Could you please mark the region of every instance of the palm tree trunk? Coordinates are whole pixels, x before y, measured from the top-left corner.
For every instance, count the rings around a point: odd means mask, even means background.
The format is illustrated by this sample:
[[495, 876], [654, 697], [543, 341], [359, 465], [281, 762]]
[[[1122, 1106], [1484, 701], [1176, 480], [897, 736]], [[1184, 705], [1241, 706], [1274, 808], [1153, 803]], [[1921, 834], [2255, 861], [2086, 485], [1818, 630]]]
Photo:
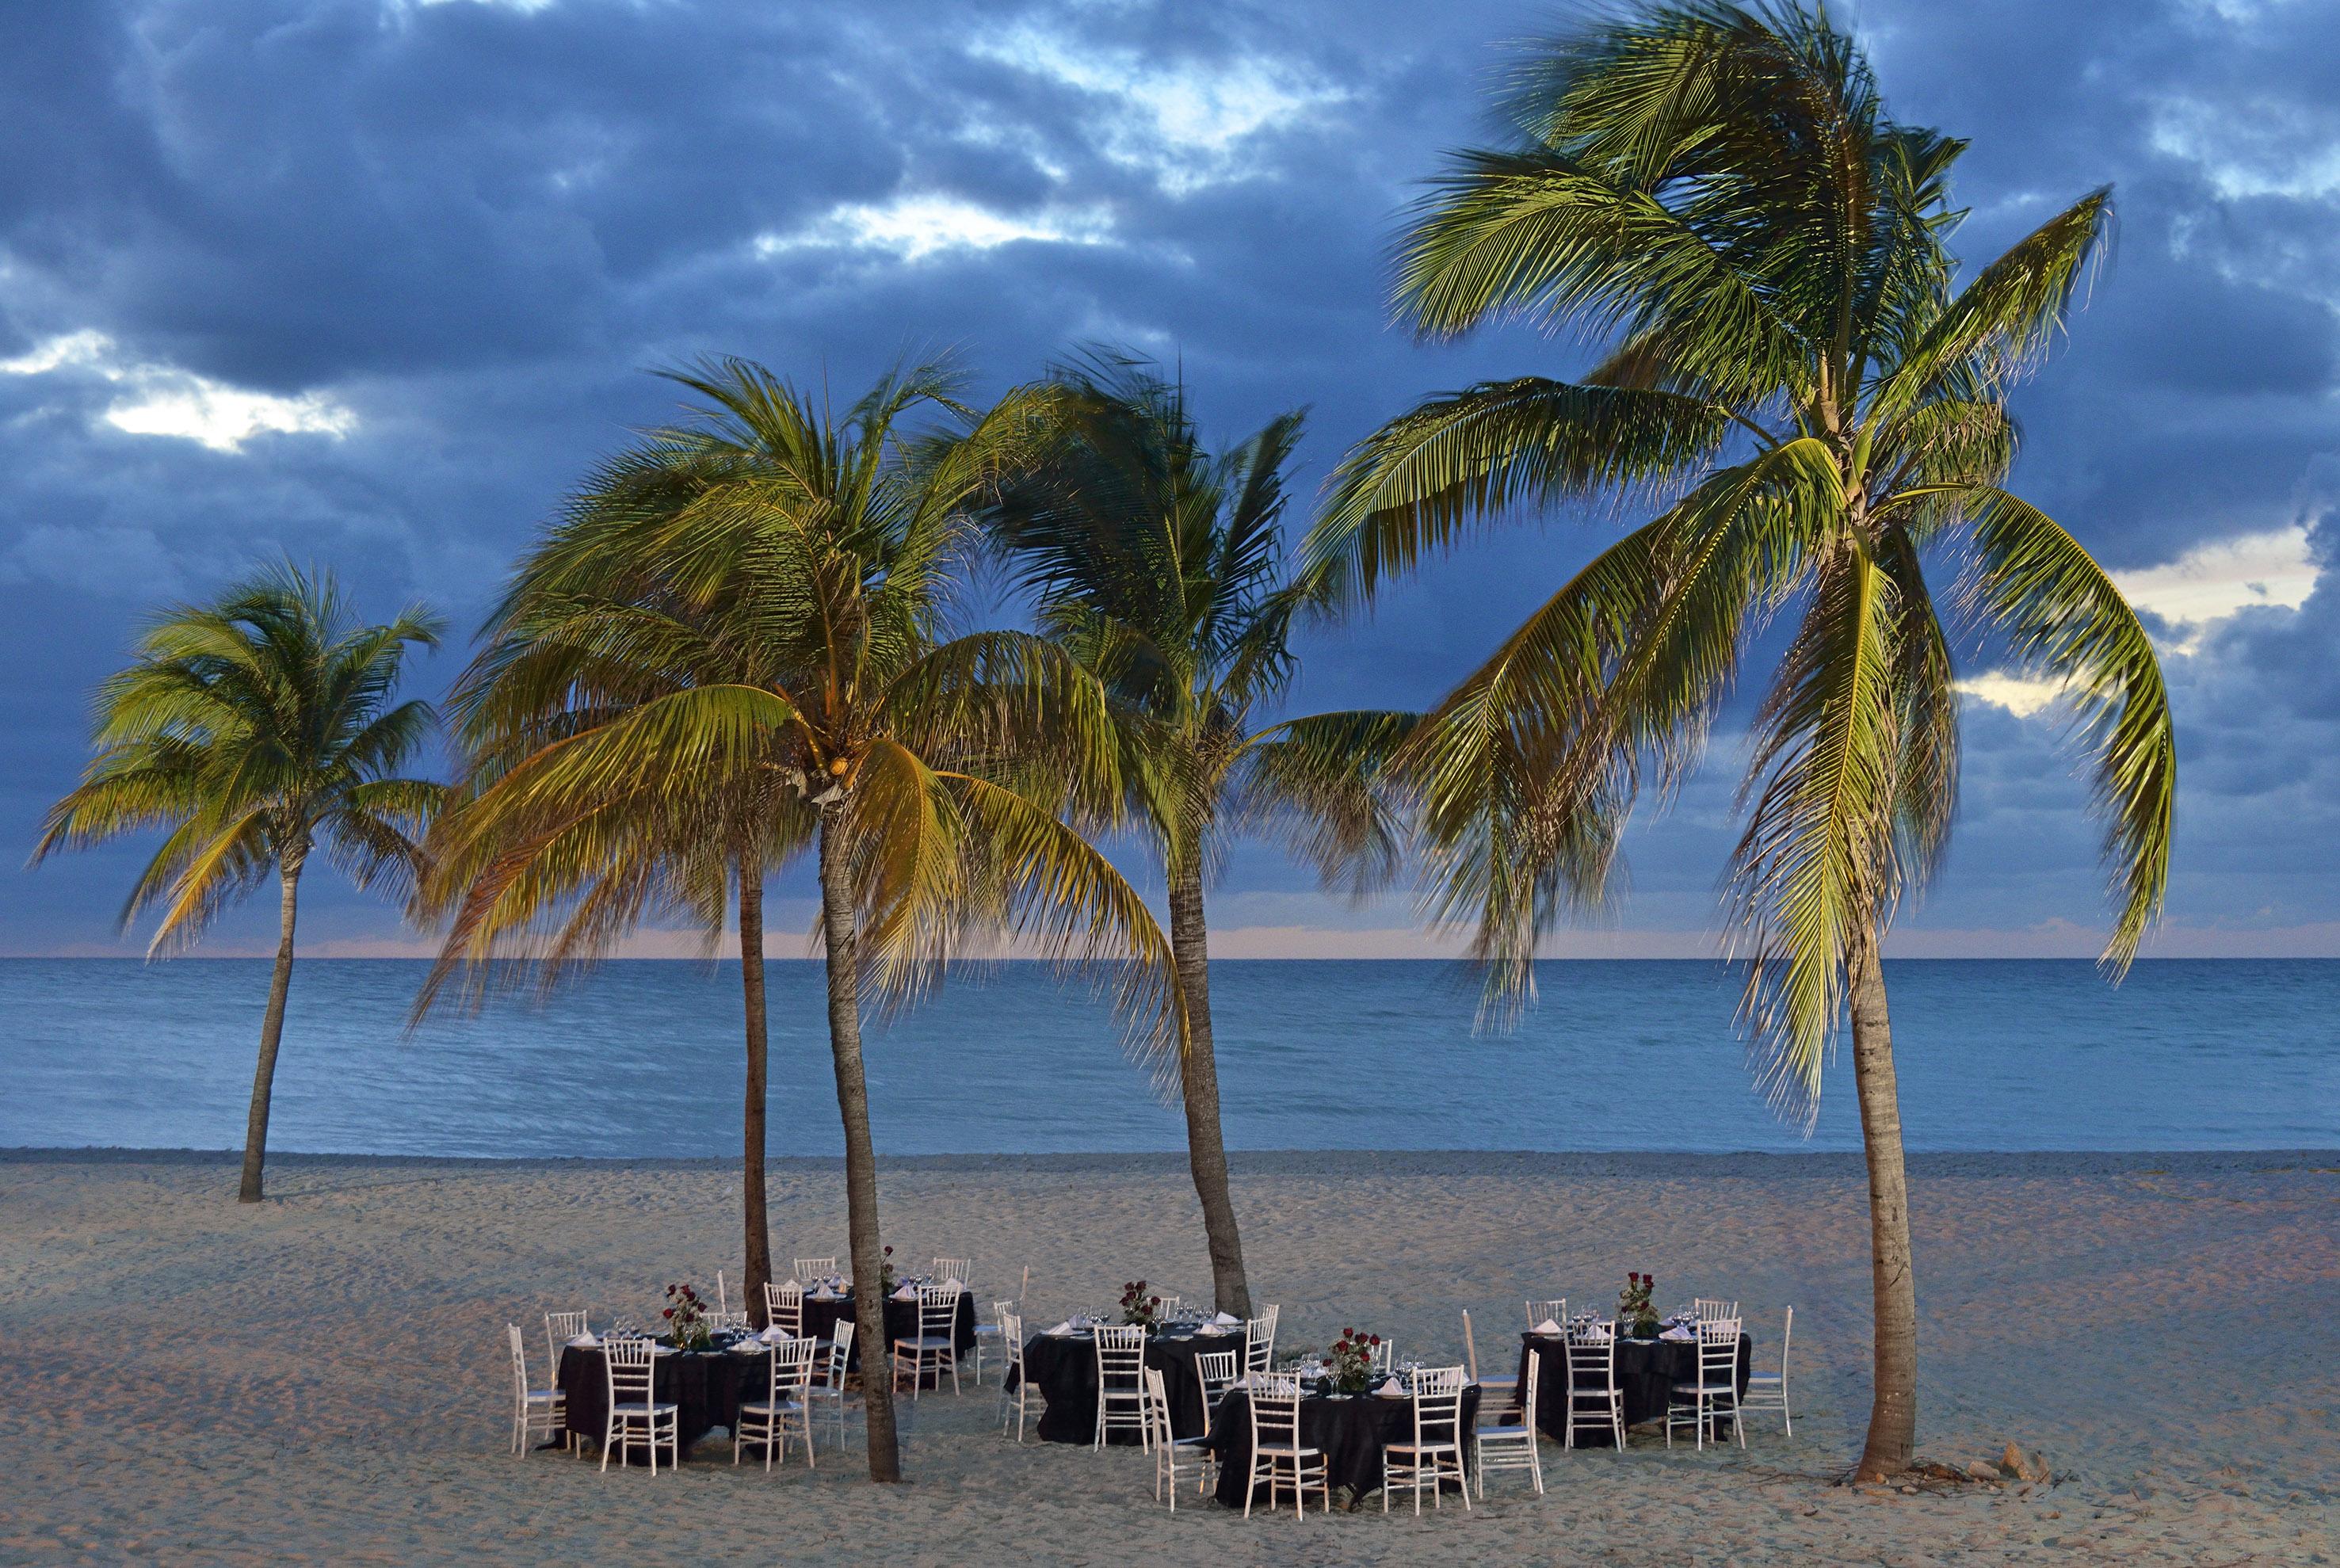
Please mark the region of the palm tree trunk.
[[874, 1160], [858, 1026], [856, 915], [847, 861], [844, 807], [833, 804], [822, 809], [818, 855], [831, 1039], [838, 1102], [844, 1133], [849, 1245], [871, 1481], [894, 1484], [901, 1479], [899, 1450], [891, 1396], [890, 1352], [885, 1331], [884, 1270]]
[[1903, 1145], [1885, 986], [1875, 936], [1865, 930], [1856, 938], [1848, 959], [1856, 1085], [1862, 1121], [1871, 1221], [1874, 1355], [1872, 1413], [1856, 1479], [1882, 1482], [1906, 1471], [1914, 1457], [1916, 1411], [1916, 1314]]
[[739, 918], [744, 999], [746, 1068], [743, 1150], [744, 1289], [751, 1319], [759, 1328], [767, 1325], [764, 1287], [772, 1280], [767, 1200], [768, 1042], [766, 979], [763, 944], [763, 879], [759, 852], [751, 848], [741, 850], [739, 864]]
[[275, 958], [249, 1109], [238, 1202], [262, 1202], [263, 1168], [273, 1080], [294, 958], [294, 939], [297, 912], [297, 888], [305, 855], [296, 850], [280, 858], [280, 941]]
[[1198, 856], [1191, 852], [1183, 856], [1170, 883], [1169, 903], [1174, 958], [1185, 1011], [1185, 1037], [1181, 1063], [1181, 1084], [1187, 1129], [1191, 1172], [1201, 1206], [1213, 1272], [1216, 1310], [1249, 1319], [1252, 1309], [1237, 1223], [1231, 1200], [1223, 1132], [1209, 995], [1207, 930]]

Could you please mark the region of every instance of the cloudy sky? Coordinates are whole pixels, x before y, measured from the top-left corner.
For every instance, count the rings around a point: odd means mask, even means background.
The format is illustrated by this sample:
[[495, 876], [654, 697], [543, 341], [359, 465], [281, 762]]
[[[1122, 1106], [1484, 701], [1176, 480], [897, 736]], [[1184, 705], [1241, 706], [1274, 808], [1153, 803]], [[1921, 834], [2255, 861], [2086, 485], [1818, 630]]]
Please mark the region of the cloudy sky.
[[[85, 697], [156, 601], [203, 593], [280, 551], [335, 568], [373, 612], [427, 599], [467, 631], [517, 550], [585, 464], [674, 402], [645, 368], [717, 350], [850, 389], [905, 353], [948, 347], [994, 392], [1078, 342], [1111, 342], [1180, 362], [1211, 432], [1231, 441], [1287, 406], [1310, 407], [1307, 490], [1344, 446], [1423, 394], [1497, 372], [1568, 372], [1573, 351], [1518, 332], [1426, 350], [1386, 325], [1386, 257], [1397, 214], [1447, 149], [1484, 136], [1486, 87], [1510, 48], [1566, 14], [1526, 4], [771, 4], [768, 0], [95, 1], [18, 8], [0, 72], [0, 597], [5, 711], [0, 841], [24, 849], [84, 757]], [[1873, 54], [1895, 115], [1974, 138], [1959, 171], [1962, 254], [1980, 259], [2091, 186], [2117, 185], [2118, 246], [2060, 354], [2016, 402], [2028, 438], [2018, 485], [2078, 534], [2157, 619], [2180, 718], [2179, 838], [2163, 954], [2340, 954], [2340, 666], [2339, 432], [2333, 422], [2340, 221], [2340, 17], [2318, 4], [2219, 0], [2104, 8], [2075, 0], [1872, 1], [1843, 8]], [[2091, 953], [2105, 918], [2095, 839], [2052, 703], [1974, 663], [1962, 815], [1949, 870], [1896, 938], [1906, 954]], [[1298, 706], [1420, 705], [1477, 660], [1615, 525], [1561, 518], [1480, 541], [1388, 595], [1372, 621], [1312, 638]], [[1723, 735], [1702, 783], [1631, 837], [1629, 888], [1605, 926], [1561, 936], [1556, 953], [1709, 952], [1738, 745]], [[1353, 908], [1261, 849], [1235, 856], [1215, 898], [1221, 953], [1424, 953], [1403, 895]], [[136, 859], [128, 847], [7, 875], [0, 953], [135, 952], [113, 922]], [[312, 951], [380, 951], [411, 942], [392, 913], [313, 878], [304, 914]], [[223, 926], [218, 950], [265, 950], [269, 910]], [[800, 882], [775, 895], [778, 925], [808, 923]], [[461, 640], [416, 677], [433, 694], [461, 658]]]

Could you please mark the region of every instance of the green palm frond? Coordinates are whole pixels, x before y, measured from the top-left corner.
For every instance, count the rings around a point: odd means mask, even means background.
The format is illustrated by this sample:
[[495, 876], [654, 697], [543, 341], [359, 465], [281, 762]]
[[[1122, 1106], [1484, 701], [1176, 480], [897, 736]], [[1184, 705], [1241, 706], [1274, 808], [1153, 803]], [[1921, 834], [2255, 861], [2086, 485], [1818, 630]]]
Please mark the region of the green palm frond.
[[2019, 668], [2061, 679], [2079, 715], [2078, 733], [2089, 753], [2097, 809], [2107, 821], [2104, 856], [2113, 870], [2119, 908], [2103, 960], [2116, 974], [2125, 970], [2162, 901], [2168, 876], [2176, 779], [2175, 734], [2167, 694], [2152, 641], [2116, 584], [2064, 529], [2028, 503], [1997, 489], [1981, 488], [1971, 493], [1977, 570], [1965, 590], [1968, 606], [2003, 635]]

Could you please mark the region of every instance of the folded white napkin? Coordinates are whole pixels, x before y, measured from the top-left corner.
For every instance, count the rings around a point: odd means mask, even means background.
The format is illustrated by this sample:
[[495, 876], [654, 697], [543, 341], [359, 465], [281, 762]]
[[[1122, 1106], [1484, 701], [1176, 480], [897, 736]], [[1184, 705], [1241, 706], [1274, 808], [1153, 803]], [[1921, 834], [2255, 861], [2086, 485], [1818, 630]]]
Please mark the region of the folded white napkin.
[[1552, 1319], [1548, 1318], [1535, 1325], [1533, 1332], [1539, 1335], [1556, 1335], [1563, 1333], [1562, 1326]]
[[1697, 1337], [1694, 1333], [1678, 1327], [1666, 1330], [1658, 1336], [1662, 1340], [1677, 1342], [1686, 1342], [1693, 1340]]
[[1377, 1392], [1378, 1396], [1385, 1398], [1401, 1399], [1408, 1397], [1407, 1392], [1396, 1379], [1391, 1379], [1383, 1384]]
[[915, 1287], [906, 1285], [894, 1292], [892, 1299], [898, 1301], [914, 1301], [917, 1299], [917, 1293]]
[[796, 1279], [791, 1278], [785, 1282], [783, 1288], [792, 1290], [798, 1290], [801, 1288]]
[[571, 1338], [567, 1344], [571, 1346], [584, 1348], [599, 1347], [600, 1341], [590, 1332]]
[[1215, 1336], [1223, 1335], [1226, 1331], [1224, 1326], [1215, 1323], [1205, 1323], [1197, 1327], [1195, 1332], [1198, 1335]]
[[1219, 1312], [1210, 1320], [1213, 1324], [1223, 1326], [1239, 1325], [1244, 1320], [1224, 1312]]
[[963, 1291], [967, 1288], [964, 1282], [955, 1277], [945, 1280], [944, 1285], [946, 1288]]
[[759, 1337], [765, 1344], [777, 1345], [787, 1341], [793, 1337], [788, 1331], [775, 1324], [763, 1331]]
[[1049, 1335], [1068, 1335], [1074, 1331], [1070, 1321], [1066, 1320], [1046, 1331]]

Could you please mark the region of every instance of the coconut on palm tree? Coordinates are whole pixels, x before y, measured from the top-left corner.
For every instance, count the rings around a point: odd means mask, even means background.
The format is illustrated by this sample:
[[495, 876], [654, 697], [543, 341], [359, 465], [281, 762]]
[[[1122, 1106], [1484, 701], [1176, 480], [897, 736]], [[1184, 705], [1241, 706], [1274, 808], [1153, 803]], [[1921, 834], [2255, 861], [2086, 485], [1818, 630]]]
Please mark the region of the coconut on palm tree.
[[[1660, 494], [1657, 515], [1596, 556], [1425, 719], [1406, 757], [1455, 908], [1473, 908], [1492, 987], [1523, 988], [1537, 936], [1570, 896], [1597, 889], [1617, 815], [1644, 780], [1678, 781], [1763, 628], [1784, 621], [1787, 636], [1757, 713], [1730, 912], [1767, 1087], [1809, 1116], [1847, 1009], [1869, 1174], [1875, 1312], [1875, 1396], [1859, 1474], [1880, 1478], [1908, 1466], [1916, 1436], [1915, 1298], [1881, 941], [1900, 896], [1933, 872], [1951, 827], [1958, 776], [1956, 666], [1941, 608], [2013, 665], [2062, 683], [2092, 766], [2118, 908], [2104, 958], [2117, 977], [2160, 906], [2167, 870], [2175, 763], [2170, 711], [2153, 646], [2114, 583], [2063, 527], [2003, 487], [2018, 446], [2007, 392], [2057, 330], [2108, 217], [2108, 193], [2092, 192], [1965, 277], [1951, 252], [1948, 174], [1964, 143], [1889, 120], [1855, 42], [1810, 13], [1699, 5], [1649, 9], [1554, 42], [1524, 66], [1509, 106], [1513, 143], [1461, 155], [1421, 208], [1403, 248], [1398, 308], [1424, 336], [1447, 339], [1501, 318], [1590, 332], [1606, 353], [1575, 382], [1524, 376], [1434, 399], [1382, 429], [1350, 456], [1310, 547], [1325, 593], [1364, 592], [1479, 521], [1584, 497]], [[1954, 551], [1970, 563], [1959, 590], [1939, 597], [1931, 571]]]
[[1167, 946], [1138, 894], [1058, 813], [1074, 799], [1118, 799], [1120, 762], [1103, 689], [1078, 663], [1042, 638], [1009, 630], [945, 636], [948, 594], [977, 537], [972, 514], [1026, 448], [1046, 395], [1017, 393], [982, 414], [954, 401], [952, 378], [931, 368], [887, 378], [842, 415], [753, 363], [725, 359], [675, 377], [699, 399], [687, 420], [618, 457], [529, 558], [466, 701], [468, 725], [502, 710], [498, 683], [516, 681], [508, 719], [488, 723], [490, 773], [447, 826], [442, 892], [454, 917], [443, 966], [491, 960], [515, 938], [548, 958], [657, 900], [712, 912], [724, 856], [749, 844], [764, 867], [804, 847], [816, 850], [832, 1056], [844, 1144], [849, 1234], [872, 1479], [901, 1476], [884, 1330], [883, 1246], [860, 1031], [865, 1000], [902, 1001], [938, 979], [947, 959], [1006, 933], [1047, 954], [1111, 964], [1140, 1049], [1175, 1050], [1176, 997]]
[[1019, 585], [1034, 594], [1044, 630], [1096, 673], [1112, 697], [1129, 761], [1127, 809], [1163, 858], [1185, 1032], [1177, 1068], [1194, 1182], [1203, 1213], [1217, 1309], [1248, 1318], [1252, 1305], [1225, 1151], [1209, 988], [1205, 886], [1226, 832], [1247, 826], [1276, 829], [1330, 877], [1345, 871], [1366, 882], [1395, 867], [1400, 841], [1373, 770], [1413, 719], [1386, 712], [1334, 713], [1262, 724], [1259, 714], [1288, 688], [1296, 665], [1287, 643], [1296, 600], [1284, 578], [1281, 522], [1287, 498], [1284, 473], [1302, 432], [1302, 414], [1289, 412], [1220, 455], [1207, 452], [1179, 386], [1144, 362], [1096, 353], [1055, 372], [1049, 439], [989, 514]]
[[94, 754], [78, 787], [50, 808], [33, 859], [148, 829], [165, 834], [122, 908], [122, 927], [159, 908], [150, 957], [188, 948], [215, 917], [275, 876], [280, 896], [280, 929], [248, 1115], [238, 1200], [260, 1202], [273, 1087], [293, 966], [299, 881], [317, 849], [360, 887], [402, 892], [419, 868], [418, 841], [445, 787], [402, 776], [434, 720], [428, 703], [393, 700], [409, 648], [436, 645], [440, 621], [418, 606], [382, 624], [361, 624], [330, 575], [311, 577], [288, 563], [235, 586], [208, 605], [174, 605], [155, 617], [137, 644], [134, 661], [105, 681], [95, 695]]

